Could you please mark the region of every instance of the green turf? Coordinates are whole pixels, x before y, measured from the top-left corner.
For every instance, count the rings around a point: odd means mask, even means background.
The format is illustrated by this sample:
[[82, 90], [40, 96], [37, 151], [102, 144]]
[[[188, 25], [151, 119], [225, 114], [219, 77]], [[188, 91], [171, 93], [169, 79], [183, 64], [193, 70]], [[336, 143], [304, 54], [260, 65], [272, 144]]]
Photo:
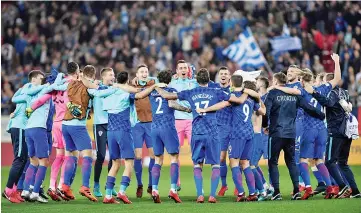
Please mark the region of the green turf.
[[[155, 212], [198, 212], [222, 212], [263, 213], [273, 213], [323, 212], [327, 213], [336, 212], [361, 213], [361, 199], [325, 200], [319, 195], [306, 201], [290, 201], [290, 194], [292, 186], [286, 167], [280, 166], [281, 180], [281, 191], [283, 194], [283, 201], [273, 201], [249, 203], [235, 203], [235, 198], [232, 194], [234, 189], [230, 171], [228, 177], [228, 184], [230, 189], [226, 193], [226, 197], [217, 198], [218, 204], [195, 204], [196, 196], [192, 167], [181, 167], [181, 173], [182, 189], [180, 192], [180, 196], [183, 202], [182, 204], [176, 204], [167, 198], [167, 194], [170, 186], [169, 167], [162, 168], [160, 183], [161, 204], [154, 204], [149, 196], [145, 193], [142, 199], [135, 199], [136, 180], [133, 174], [131, 185], [126, 192], [133, 203], [132, 205], [126, 205], [122, 204], [116, 205], [105, 205], [100, 202], [96, 203], [92, 203], [76, 193], [76, 200], [69, 202], [55, 202], [51, 201], [47, 204], [32, 203], [12, 204], [2, 198], [1, 202], [2, 212], [16, 213], [17, 212], [27, 213], [34, 212], [39, 213], [64, 212], [106, 212], [110, 213], [119, 211], [148, 213]], [[210, 190], [210, 166], [204, 169], [204, 189], [207, 200]], [[359, 186], [361, 186], [361, 166], [353, 166], [352, 168]], [[2, 177], [2, 191], [4, 188], [7, 180], [9, 169], [8, 167], [2, 167], [1, 171]], [[81, 181], [81, 175], [79, 168], [73, 186], [74, 193], [80, 187]], [[143, 173], [144, 186], [148, 183], [148, 169], [146, 168]], [[106, 168], [104, 167], [101, 179], [102, 188], [104, 187], [106, 176]], [[49, 171], [46, 180], [43, 184], [47, 187], [49, 183]], [[118, 190], [120, 178], [119, 173], [116, 184]], [[315, 186], [315, 179], [313, 178], [311, 183]], [[262, 167], [266, 174], [266, 168]]]

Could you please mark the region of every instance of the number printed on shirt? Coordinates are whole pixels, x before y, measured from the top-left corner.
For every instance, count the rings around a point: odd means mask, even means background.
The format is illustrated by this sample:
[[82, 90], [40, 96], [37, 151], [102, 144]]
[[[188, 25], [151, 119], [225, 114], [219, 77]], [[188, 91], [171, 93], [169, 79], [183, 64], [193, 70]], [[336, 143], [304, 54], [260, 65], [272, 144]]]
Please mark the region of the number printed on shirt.
[[[204, 109], [208, 107], [209, 103], [209, 101], [200, 101], [202, 102], [197, 102], [195, 103], [197, 110], [199, 108], [203, 108]], [[203, 106], [202, 107], [200, 106], [202, 103]], [[207, 113], [202, 113], [204, 115]]]
[[248, 105], [246, 104], [244, 105], [243, 106], [243, 112], [246, 117], [244, 120], [246, 122], [247, 121], [249, 117], [250, 109]]
[[163, 102], [162, 97], [157, 97], [156, 100], [156, 102], [159, 102], [158, 105], [156, 112], [156, 114], [162, 114], [163, 112], [163, 110], [161, 110], [162, 102], [162, 100]]

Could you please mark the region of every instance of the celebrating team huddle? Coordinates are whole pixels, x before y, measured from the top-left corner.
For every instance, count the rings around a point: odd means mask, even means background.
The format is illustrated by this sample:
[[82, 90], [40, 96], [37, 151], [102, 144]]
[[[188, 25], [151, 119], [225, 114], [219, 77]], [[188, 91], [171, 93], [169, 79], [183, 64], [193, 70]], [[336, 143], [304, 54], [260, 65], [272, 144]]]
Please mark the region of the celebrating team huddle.
[[[56, 147], [56, 157], [51, 167], [50, 183], [46, 194], [54, 201], [70, 201], [75, 199], [71, 186], [75, 177], [80, 155], [82, 159], [82, 185], [78, 193], [95, 202], [103, 196], [103, 203], [110, 204], [124, 203], [131, 204], [126, 192], [134, 169], [137, 183], [136, 198], [143, 197], [142, 169], [142, 147], [145, 142], [150, 158], [148, 170], [149, 176], [147, 191], [155, 203], [161, 203], [161, 196], [158, 190], [165, 149], [170, 156], [170, 187], [168, 197], [178, 203], [183, 203], [178, 193], [181, 189], [179, 151], [186, 135], [190, 142], [197, 203], [205, 202], [202, 171], [205, 164], [211, 164], [211, 186], [207, 202], [217, 203], [216, 196], [224, 196], [227, 190], [227, 154], [235, 188], [234, 194], [237, 202], [251, 201], [282, 200], [277, 163], [282, 149], [293, 185], [291, 200], [305, 200], [316, 194], [325, 193], [325, 199], [350, 197], [355, 198], [361, 197], [347, 160], [353, 135], [347, 133], [347, 123], [352, 119], [351, 108], [347, 92], [337, 86], [341, 78], [339, 56], [333, 53], [332, 58], [335, 64], [335, 73], [315, 76], [309, 70], [290, 65], [286, 73], [274, 73], [271, 87], [268, 78], [260, 75], [261, 71], [246, 72], [238, 70], [232, 76], [227, 67], [221, 67], [218, 72], [219, 83], [211, 82], [208, 70], [202, 67], [197, 72], [183, 60], [177, 61], [177, 73], [173, 75], [171, 70], [160, 71], [157, 78], [149, 77], [147, 65], [138, 65], [136, 77], [131, 82], [127, 72], [120, 72], [116, 76], [112, 68], [103, 68], [100, 73], [101, 81], [95, 80], [96, 72], [95, 66], [87, 65], [81, 71], [77, 63], [71, 61], [67, 67], [67, 76], [54, 70], [48, 74], [35, 70], [29, 73], [29, 82], [17, 91], [11, 100], [17, 105], [7, 128], [13, 142], [15, 156], [3, 196], [13, 203], [28, 201], [49, 202], [42, 186], [49, 163], [49, 157], [52, 147]], [[93, 167], [92, 141], [85, 126], [93, 110], [94, 134], [97, 156], [94, 166], [94, 190], [90, 189], [91, 172]], [[104, 197], [100, 185], [100, 176], [107, 148], [110, 157]], [[268, 160], [269, 184], [258, 164], [262, 156]], [[120, 190], [115, 192], [116, 177], [123, 160], [125, 168], [120, 181]], [[311, 188], [309, 169], [310, 164], [318, 183], [315, 190]], [[245, 177], [248, 190], [247, 196], [243, 186], [242, 173]], [[220, 179], [221, 186], [217, 194]]]

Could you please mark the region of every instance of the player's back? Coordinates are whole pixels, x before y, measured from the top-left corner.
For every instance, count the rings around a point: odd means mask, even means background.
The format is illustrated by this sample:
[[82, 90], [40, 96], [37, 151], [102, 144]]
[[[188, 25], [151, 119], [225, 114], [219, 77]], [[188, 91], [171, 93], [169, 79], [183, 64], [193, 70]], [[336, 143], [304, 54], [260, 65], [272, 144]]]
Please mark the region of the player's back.
[[[259, 104], [256, 104], [254, 100], [251, 98], [249, 96], [243, 104], [232, 104], [232, 132], [239, 131], [240, 131], [244, 134], [246, 134], [250, 137], [253, 132], [252, 117], [253, 111], [257, 110], [259, 108]], [[239, 97], [244, 93], [240, 92], [233, 92], [233, 94], [237, 97]]]
[[223, 100], [228, 100], [230, 95], [218, 89], [211, 88], [207, 87], [198, 87], [196, 88], [178, 93], [178, 98], [182, 100], [187, 100], [190, 104], [192, 110], [193, 116], [193, 130], [192, 130], [194, 134], [198, 134], [217, 133], [217, 129], [216, 112], [208, 112], [201, 115], [196, 112], [196, 108], [206, 108], [211, 106]]
[[[43, 128], [47, 128], [47, 123], [50, 111], [51, 106], [50, 101], [52, 100], [47, 100], [44, 104], [35, 110], [30, 116], [27, 123], [26, 128], [33, 128], [38, 127]], [[48, 89], [44, 87], [43, 89], [34, 95], [29, 98], [29, 100], [27, 104], [27, 107], [31, 107], [31, 106], [37, 99], [43, 95], [45, 94], [42, 92]]]
[[63, 97], [67, 96], [67, 91], [54, 91], [52, 94], [52, 99], [55, 106], [55, 109], [56, 115], [54, 119], [54, 122], [58, 122], [63, 120], [67, 107], [65, 102], [65, 98]]
[[[304, 112], [303, 123], [303, 127], [306, 129], [312, 128], [321, 129], [325, 129], [326, 127], [324, 120], [314, 117], [310, 115], [306, 112]], [[324, 112], [324, 107], [310, 94], [306, 92], [302, 96], [308, 104], [321, 111]], [[316, 87], [315, 90], [317, 90]]]
[[[297, 81], [299, 82], [292, 83], [288, 83], [287, 82], [286, 87], [300, 89], [298, 90], [303, 90], [303, 92], [305, 92], [302, 86], [301, 82]], [[297, 119], [303, 119], [304, 114], [304, 110], [301, 108], [300, 107], [297, 111]]]
[[296, 120], [298, 100], [296, 96], [287, 94], [279, 90], [273, 89], [275, 90], [271, 90], [267, 96], [265, 104], [270, 123], [269, 128], [271, 138], [272, 137], [291, 138], [295, 138], [295, 120]]
[[[150, 94], [149, 96], [151, 104], [152, 112], [152, 128], [170, 127], [174, 127], [175, 123], [174, 109], [170, 107], [169, 108], [168, 100], [161, 97], [157, 91], [153, 90]], [[176, 91], [175, 89], [167, 87], [163, 89], [167, 91], [168, 92], [175, 93]]]

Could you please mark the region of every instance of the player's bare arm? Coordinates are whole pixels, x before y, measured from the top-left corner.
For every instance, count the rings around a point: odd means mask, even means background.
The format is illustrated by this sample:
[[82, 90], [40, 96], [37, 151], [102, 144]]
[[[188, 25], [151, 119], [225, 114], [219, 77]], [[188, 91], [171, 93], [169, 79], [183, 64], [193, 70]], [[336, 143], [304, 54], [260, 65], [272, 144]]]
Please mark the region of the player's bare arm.
[[332, 85], [332, 89], [333, 88], [339, 84], [341, 80], [341, 73], [340, 64], [339, 55], [335, 53], [334, 52], [331, 56], [331, 57], [335, 64], [334, 77], [331, 81], [328, 82]]
[[193, 111], [189, 108], [183, 106], [179, 104], [174, 100], [169, 100], [168, 102], [168, 106], [176, 110], [180, 111], [189, 112], [189, 113]]
[[263, 102], [264, 101], [260, 101], [260, 107], [257, 111], [256, 114], [259, 115], [265, 115], [266, 113], [266, 108]]
[[99, 87], [96, 83], [92, 82], [84, 77], [80, 77], [80, 79], [86, 88], [87, 87], [89, 89], [98, 89]]
[[139, 88], [134, 87], [127, 84], [114, 84], [113, 86], [115, 87], [123, 90], [130, 93], [136, 93], [141, 91], [141, 89]]
[[146, 97], [153, 91], [156, 86], [155, 84], [135, 94], [135, 98], [137, 99], [141, 99]]
[[275, 87], [274, 85], [274, 89], [275, 89], [279, 90], [288, 94], [295, 95], [301, 95], [301, 91], [300, 90], [296, 88], [292, 88], [281, 86], [276, 85]]
[[202, 109], [203, 108], [198, 108], [195, 110], [199, 113], [204, 113], [208, 112], [217, 111], [222, 109], [226, 107], [231, 105], [232, 104], [228, 101], [224, 101], [220, 102], [209, 107]]
[[243, 104], [247, 99], [248, 95], [247, 93], [243, 93], [240, 97], [237, 97], [233, 94], [231, 94], [229, 101], [230, 102], [236, 103], [239, 104]]
[[177, 93], [172, 93], [168, 92], [157, 86], [156, 85], [155, 89], [162, 97], [168, 100], [174, 100], [178, 99], [178, 97]]
[[242, 91], [245, 93], [254, 98], [255, 98], [259, 103], [261, 99], [261, 95], [255, 91], [254, 91], [250, 89], [246, 88]]

